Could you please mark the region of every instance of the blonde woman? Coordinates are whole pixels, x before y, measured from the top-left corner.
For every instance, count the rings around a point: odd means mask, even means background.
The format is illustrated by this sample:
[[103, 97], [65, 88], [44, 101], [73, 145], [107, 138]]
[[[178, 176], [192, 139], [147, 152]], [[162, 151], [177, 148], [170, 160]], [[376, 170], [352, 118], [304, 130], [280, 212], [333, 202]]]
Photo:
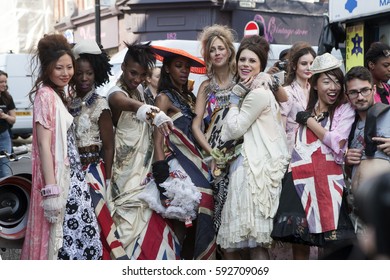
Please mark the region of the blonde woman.
[[[235, 147], [242, 142], [242, 139], [225, 142], [222, 141], [220, 135], [224, 118], [229, 110], [231, 90], [235, 84], [234, 77], [236, 69], [234, 39], [234, 31], [226, 26], [216, 25], [204, 28], [199, 38], [201, 43], [203, 56], [206, 66], [208, 79], [203, 82], [199, 88], [195, 106], [195, 117], [192, 124], [193, 135], [206, 155], [213, 154], [213, 150], [223, 150], [227, 153], [234, 154]], [[221, 211], [227, 194], [228, 176], [228, 169], [226, 164], [216, 167], [214, 162], [211, 167], [214, 192], [214, 224], [217, 231], [219, 227]]]

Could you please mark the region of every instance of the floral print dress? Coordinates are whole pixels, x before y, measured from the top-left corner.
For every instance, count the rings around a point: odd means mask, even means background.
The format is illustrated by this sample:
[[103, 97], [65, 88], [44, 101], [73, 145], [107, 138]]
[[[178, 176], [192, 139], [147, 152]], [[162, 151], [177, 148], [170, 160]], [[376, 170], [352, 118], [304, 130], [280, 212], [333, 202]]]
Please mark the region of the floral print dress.
[[71, 181], [63, 226], [64, 237], [63, 240], [63, 247], [59, 250], [58, 259], [87, 260], [94, 260], [101, 259], [103, 247], [100, 238], [99, 229], [88, 186], [85, 179], [85, 172], [82, 168], [77, 149], [75, 145], [74, 128], [74, 123], [69, 129], [67, 134], [68, 150], [68, 157], [70, 162], [71, 172]]

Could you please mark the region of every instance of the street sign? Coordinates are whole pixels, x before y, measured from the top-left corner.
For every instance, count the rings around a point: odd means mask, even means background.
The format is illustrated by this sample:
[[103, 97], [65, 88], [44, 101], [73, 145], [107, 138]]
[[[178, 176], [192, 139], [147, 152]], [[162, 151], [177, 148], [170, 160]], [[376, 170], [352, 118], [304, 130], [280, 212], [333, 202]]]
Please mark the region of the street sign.
[[246, 25], [244, 29], [244, 37], [247, 37], [255, 35], [263, 35], [263, 29], [260, 23], [259, 23], [255, 21], [249, 21]]

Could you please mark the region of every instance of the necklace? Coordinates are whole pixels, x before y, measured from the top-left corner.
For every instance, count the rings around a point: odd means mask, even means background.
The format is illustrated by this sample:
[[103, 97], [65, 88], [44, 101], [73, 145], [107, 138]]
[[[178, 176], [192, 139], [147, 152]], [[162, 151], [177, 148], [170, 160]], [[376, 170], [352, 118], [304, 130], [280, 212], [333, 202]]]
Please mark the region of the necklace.
[[82, 107], [83, 106], [90, 107], [94, 102], [97, 98], [99, 96], [95, 93], [95, 89], [92, 89], [91, 91], [86, 94], [83, 98], [77, 97], [73, 100], [69, 106], [69, 111], [74, 117], [80, 115]]
[[229, 83], [224, 87], [219, 86], [219, 85], [216, 81], [215, 76], [213, 76], [210, 82], [210, 89], [216, 93], [220, 91], [229, 90], [235, 85], [234, 79], [231, 76], [229, 79]]
[[228, 85], [226, 87], [222, 88], [219, 86], [215, 79], [215, 77], [212, 77], [209, 84], [208, 89], [207, 89], [209, 93], [208, 96], [208, 101], [214, 103], [215, 101], [217, 107], [222, 108], [228, 107], [230, 104], [230, 100], [231, 90], [235, 84], [233, 77], [230, 77], [230, 81]]

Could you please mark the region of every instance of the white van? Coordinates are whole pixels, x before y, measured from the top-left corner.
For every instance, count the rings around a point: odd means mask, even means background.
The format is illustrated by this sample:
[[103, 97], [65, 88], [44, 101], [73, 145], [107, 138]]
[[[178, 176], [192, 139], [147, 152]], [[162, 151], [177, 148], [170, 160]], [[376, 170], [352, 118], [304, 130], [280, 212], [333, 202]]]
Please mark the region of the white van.
[[[201, 46], [200, 41], [194, 40], [158, 40], [154, 41], [151, 41], [151, 45], [154, 45], [167, 47], [181, 49], [199, 58], [203, 59], [201, 53]], [[113, 66], [112, 71], [113, 76], [110, 77], [110, 82], [97, 89], [97, 92], [101, 95], [106, 96], [109, 89], [114, 86], [117, 80], [122, 73], [121, 68], [121, 64], [124, 58], [128, 48], [124, 48], [116, 54], [111, 58], [110, 62]], [[270, 49], [266, 70], [274, 65], [279, 59], [279, 55], [282, 51], [291, 47], [291, 45], [271, 44]], [[207, 79], [207, 75], [202, 75], [190, 73], [189, 79], [195, 80], [193, 92], [196, 96], [198, 89], [200, 85], [203, 80]], [[342, 60], [341, 51], [333, 49], [332, 54], [338, 59]], [[234, 43], [236, 50], [238, 49], [240, 43]], [[157, 61], [157, 66], [161, 66], [163, 64], [159, 61]], [[313, 47], [314, 50], [317, 51], [317, 47]]]
[[0, 54], [0, 69], [4, 71], [8, 74], [8, 78], [7, 83], [9, 92], [13, 98], [16, 109], [16, 121], [12, 128], [13, 139], [19, 137], [28, 138], [32, 133], [32, 127], [33, 123], [32, 118], [32, 107], [29, 99], [28, 94], [32, 88], [34, 80], [33, 78], [30, 64], [31, 60], [31, 55], [27, 54], [19, 54], [8, 53], [4, 54]]

